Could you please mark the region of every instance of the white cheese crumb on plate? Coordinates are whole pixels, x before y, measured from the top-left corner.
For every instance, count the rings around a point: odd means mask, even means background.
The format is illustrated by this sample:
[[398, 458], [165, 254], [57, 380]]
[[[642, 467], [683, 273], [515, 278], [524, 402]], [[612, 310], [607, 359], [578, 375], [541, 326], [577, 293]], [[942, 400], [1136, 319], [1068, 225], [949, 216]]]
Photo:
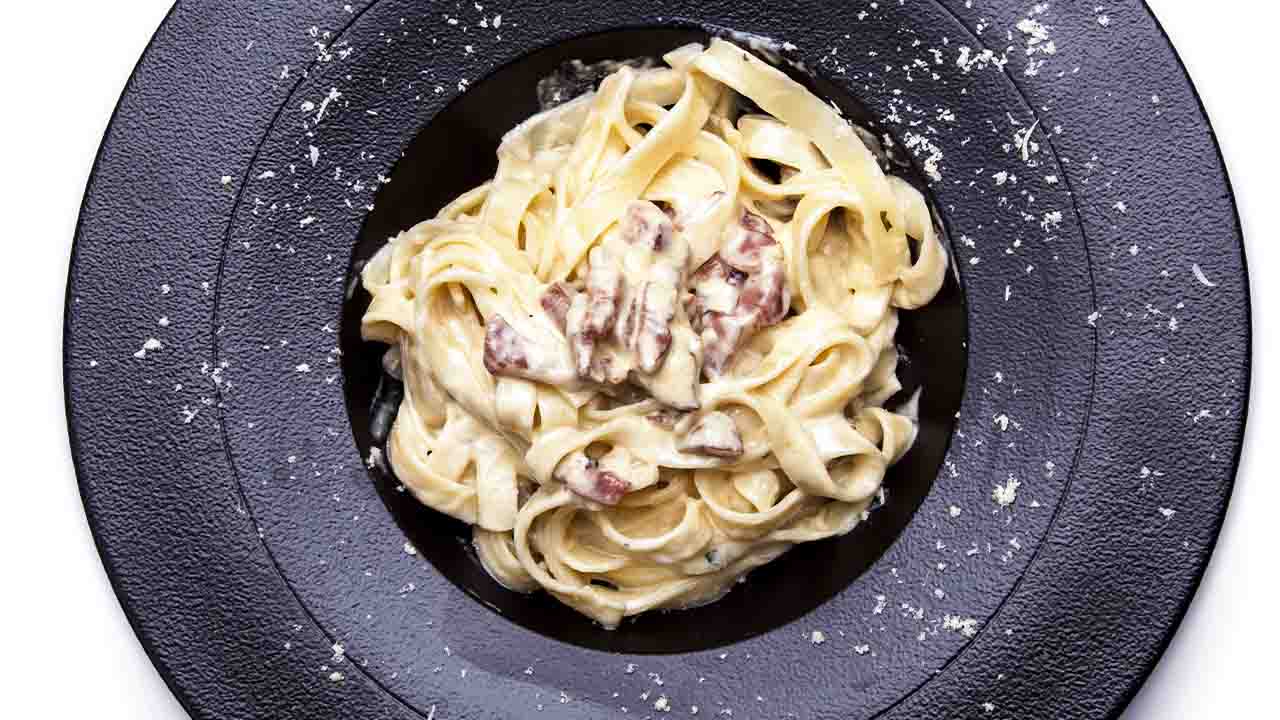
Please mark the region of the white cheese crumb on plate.
[[1215, 287], [1218, 285], [1208, 279], [1198, 264], [1192, 264], [1191, 269], [1193, 274], [1199, 283], [1207, 287]]
[[134, 353], [134, 357], [141, 358], [146, 358], [148, 351], [157, 351], [163, 347], [163, 343], [159, 340], [155, 338], [149, 338], [144, 343], [141, 349]]
[[1017, 495], [1017, 491], [1022, 483], [1011, 475], [1004, 484], [995, 486], [992, 496], [996, 503], [1002, 507], [1007, 507], [1011, 505], [1016, 501]]

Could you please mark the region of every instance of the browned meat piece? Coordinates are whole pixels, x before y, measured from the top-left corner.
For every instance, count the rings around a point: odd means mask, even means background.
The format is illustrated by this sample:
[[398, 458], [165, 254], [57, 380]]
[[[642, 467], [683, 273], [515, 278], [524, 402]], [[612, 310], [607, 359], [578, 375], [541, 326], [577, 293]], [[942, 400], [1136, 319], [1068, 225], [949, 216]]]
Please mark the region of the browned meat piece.
[[671, 218], [653, 203], [645, 201], [635, 201], [629, 205], [622, 220], [622, 232], [624, 240], [631, 244], [639, 244], [649, 247], [658, 252], [664, 251], [670, 243], [674, 230]]
[[621, 225], [622, 237], [629, 243], [650, 248], [653, 252], [646, 278], [629, 279], [630, 300], [619, 329], [619, 338], [624, 347], [636, 353], [640, 372], [652, 374], [659, 370], [672, 342], [670, 325], [676, 313], [678, 296], [684, 280], [689, 249], [684, 238], [676, 235], [670, 218], [652, 202], [638, 201], [629, 205]]
[[704, 370], [711, 379], [724, 374], [734, 353], [755, 331], [781, 321], [790, 310], [790, 294], [786, 284], [782, 253], [765, 220], [759, 216], [744, 210], [737, 225], [726, 232], [724, 244], [720, 251], [695, 272], [691, 279], [692, 297], [686, 297], [686, 310], [695, 329], [700, 331], [704, 347]]
[[754, 273], [760, 270], [770, 249], [777, 245], [770, 226], [763, 218], [744, 209], [738, 223], [727, 230], [719, 253], [722, 259], [731, 266], [745, 273]]
[[755, 318], [751, 315], [740, 315], [736, 313], [709, 312], [704, 317], [704, 325], [701, 337], [704, 351], [703, 368], [708, 377], [713, 379], [721, 377], [727, 369], [732, 356], [743, 341]]
[[577, 294], [573, 298], [566, 320], [566, 332], [574, 359], [577, 373], [579, 377], [585, 378], [589, 377], [591, 368], [595, 360], [595, 348], [597, 337], [585, 331], [586, 317], [588, 313], [589, 301], [585, 294]]
[[573, 298], [576, 293], [571, 287], [562, 282], [557, 282], [550, 285], [541, 298], [541, 306], [562, 332], [566, 332], [566, 325], [567, 317]]
[[592, 250], [589, 256], [589, 269], [587, 279], [587, 296], [588, 304], [582, 331], [600, 338], [611, 331], [617, 318], [622, 287], [622, 276], [620, 270], [611, 260], [603, 248], [597, 247]]
[[732, 418], [725, 413], [716, 411], [709, 413], [700, 418], [679, 442], [678, 448], [682, 451], [729, 459], [740, 457], [744, 450], [740, 434]]
[[608, 505], [615, 505], [630, 489], [630, 483], [612, 471], [601, 468], [597, 462], [589, 458], [585, 453], [578, 451], [568, 456], [561, 461], [555, 472], [555, 477], [566, 485], [572, 492], [588, 499]]
[[782, 320], [790, 309], [790, 295], [785, 286], [785, 273], [780, 262], [765, 262], [761, 270], [748, 277], [738, 298], [735, 314], [741, 315], [751, 313], [758, 314], [753, 327], [758, 328], [770, 326]]
[[641, 371], [652, 374], [657, 371], [671, 344], [672, 339], [670, 325], [675, 313], [676, 289], [665, 283], [650, 281], [640, 286], [634, 297], [631, 309], [628, 313], [624, 330], [626, 347], [637, 353]]
[[[607, 362], [597, 358], [596, 344], [613, 330], [618, 314], [623, 283], [621, 272], [603, 248], [597, 247], [592, 250], [588, 259], [587, 292], [572, 295], [565, 319], [565, 331], [570, 343], [579, 377], [592, 379], [598, 382], [607, 382], [604, 378], [619, 374], [608, 372]], [[621, 377], [625, 378], [626, 369], [619, 369]]]
[[529, 365], [525, 339], [516, 332], [501, 316], [495, 315], [488, 320], [486, 324], [484, 364], [489, 372], [495, 375], [513, 370], [526, 370]]
[[737, 270], [729, 264], [718, 253], [713, 255], [691, 274], [689, 280], [691, 286], [695, 286], [712, 280], [721, 281], [733, 286], [740, 286], [747, 276], [747, 273]]
[[695, 331], [701, 332], [705, 323], [704, 316], [710, 312], [729, 313], [736, 305], [740, 290], [747, 278], [747, 274], [735, 269], [723, 260], [719, 254], [715, 254], [700, 266], [689, 278], [690, 292], [684, 296], [684, 307], [691, 324]]
[[487, 370], [495, 376], [517, 377], [552, 384], [570, 383], [574, 378], [573, 369], [567, 365], [564, 358], [552, 348], [543, 347], [521, 335], [499, 315], [494, 315], [487, 320], [484, 342], [484, 363]]
[[587, 496], [602, 503], [612, 505], [617, 503], [628, 491], [630, 487], [629, 483], [612, 472], [598, 469], [594, 474], [592, 488]]

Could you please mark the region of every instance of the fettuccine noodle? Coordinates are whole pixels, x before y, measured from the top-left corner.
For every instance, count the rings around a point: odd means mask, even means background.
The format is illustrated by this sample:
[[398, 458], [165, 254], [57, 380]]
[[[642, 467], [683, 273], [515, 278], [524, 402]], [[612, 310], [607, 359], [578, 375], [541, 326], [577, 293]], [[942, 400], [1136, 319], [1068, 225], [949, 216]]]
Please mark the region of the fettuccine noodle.
[[[529, 119], [503, 138], [496, 176], [390, 242], [363, 268], [363, 285], [373, 296], [361, 328], [366, 339], [387, 343], [404, 384], [404, 398], [386, 444], [396, 476], [422, 503], [472, 525], [478, 556], [494, 579], [516, 591], [543, 590], [607, 627], [648, 609], [689, 607], [716, 600], [746, 573], [800, 543], [846, 533], [863, 519], [889, 467], [912, 446], [915, 420], [882, 407], [897, 392], [896, 309], [921, 307], [938, 292], [948, 263], [923, 196], [905, 181], [885, 174], [852, 127], [826, 104], [781, 72], [724, 40], [674, 50], [660, 69], [619, 68], [592, 93]], [[739, 114], [740, 98], [748, 99], [765, 114]]]

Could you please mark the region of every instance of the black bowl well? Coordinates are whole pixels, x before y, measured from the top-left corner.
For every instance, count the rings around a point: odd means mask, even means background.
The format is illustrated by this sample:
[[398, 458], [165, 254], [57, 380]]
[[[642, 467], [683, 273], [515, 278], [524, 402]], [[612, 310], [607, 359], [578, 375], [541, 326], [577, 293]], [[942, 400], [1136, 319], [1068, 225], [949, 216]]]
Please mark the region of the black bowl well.
[[[846, 537], [799, 546], [778, 560], [751, 573], [749, 579], [713, 605], [677, 612], [651, 613], [627, 621], [614, 631], [605, 630], [544, 593], [525, 596], [506, 590], [486, 574], [470, 546], [470, 527], [421, 505], [409, 494], [397, 490], [398, 481], [380, 466], [369, 470], [385, 503], [411, 541], [438, 570], [473, 597], [510, 620], [547, 635], [586, 647], [632, 652], [669, 653], [713, 648], [754, 636], [802, 616], [837, 593], [878, 559], [905, 527], [932, 486], [954, 429], [965, 381], [967, 323], [963, 296], [954, 273], [948, 273], [946, 284], [933, 303], [917, 311], [902, 313], [897, 341], [903, 351], [898, 374], [905, 387], [892, 402], [904, 400], [921, 386], [919, 437], [914, 448], [889, 471], [885, 484], [888, 501]], [[407, 147], [388, 183], [381, 188], [353, 252], [348, 282], [355, 283], [358, 269], [396, 233], [432, 216], [457, 195], [491, 178], [496, 169], [496, 149], [504, 133], [539, 110], [537, 84], [573, 59], [589, 63], [610, 59], [655, 58], [682, 44], [710, 39], [705, 30], [652, 26], [582, 36], [537, 51], [504, 66], [474, 84], [433, 119]], [[360, 339], [360, 319], [368, 305], [369, 294], [357, 289], [344, 306], [341, 337], [347, 404], [357, 444], [365, 455], [379, 442], [370, 431], [373, 407], [383, 399], [378, 388], [395, 397], [395, 381], [383, 375], [380, 358], [386, 347]], [[882, 137], [885, 130], [856, 98], [831, 83], [783, 63], [778, 65], [821, 97], [835, 102], [848, 119]], [[918, 171], [906, 159], [885, 157], [885, 162], [923, 191], [929, 192]]]

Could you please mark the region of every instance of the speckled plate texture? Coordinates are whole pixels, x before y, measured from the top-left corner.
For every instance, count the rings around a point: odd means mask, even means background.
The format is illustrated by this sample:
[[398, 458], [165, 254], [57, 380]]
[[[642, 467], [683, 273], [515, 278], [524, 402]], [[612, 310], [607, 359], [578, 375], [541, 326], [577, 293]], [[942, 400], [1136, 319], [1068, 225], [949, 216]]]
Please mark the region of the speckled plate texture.
[[[72, 450], [93, 533], [124, 609], [166, 681], [194, 718], [757, 718], [1106, 718], [1118, 716], [1165, 648], [1203, 573], [1229, 499], [1245, 421], [1250, 355], [1248, 284], [1238, 221], [1219, 151], [1195, 91], [1155, 18], [1143, 4], [940, 0], [824, 2], [428, 2], [416, 0], [267, 0], [253, 3], [180, 2], [161, 26], [127, 87], [100, 151], [77, 230], [67, 297], [65, 379]], [[957, 270], [934, 307], [903, 316], [904, 376], [923, 388], [921, 443], [887, 479], [888, 502], [848, 537], [796, 549], [709, 608], [644, 617], [611, 634], [539, 597], [502, 592], [479, 569], [458, 524], [408, 501], [370, 451], [370, 401], [377, 389], [376, 353], [352, 334], [364, 299], [352, 272], [391, 231], [432, 214], [444, 199], [491, 172], [498, 134], [536, 107], [533, 80], [571, 56], [588, 60], [648, 53], [727, 27], [777, 39], [789, 64], [806, 67], [816, 88], [871, 126], [910, 165], [901, 171], [929, 190]]]

